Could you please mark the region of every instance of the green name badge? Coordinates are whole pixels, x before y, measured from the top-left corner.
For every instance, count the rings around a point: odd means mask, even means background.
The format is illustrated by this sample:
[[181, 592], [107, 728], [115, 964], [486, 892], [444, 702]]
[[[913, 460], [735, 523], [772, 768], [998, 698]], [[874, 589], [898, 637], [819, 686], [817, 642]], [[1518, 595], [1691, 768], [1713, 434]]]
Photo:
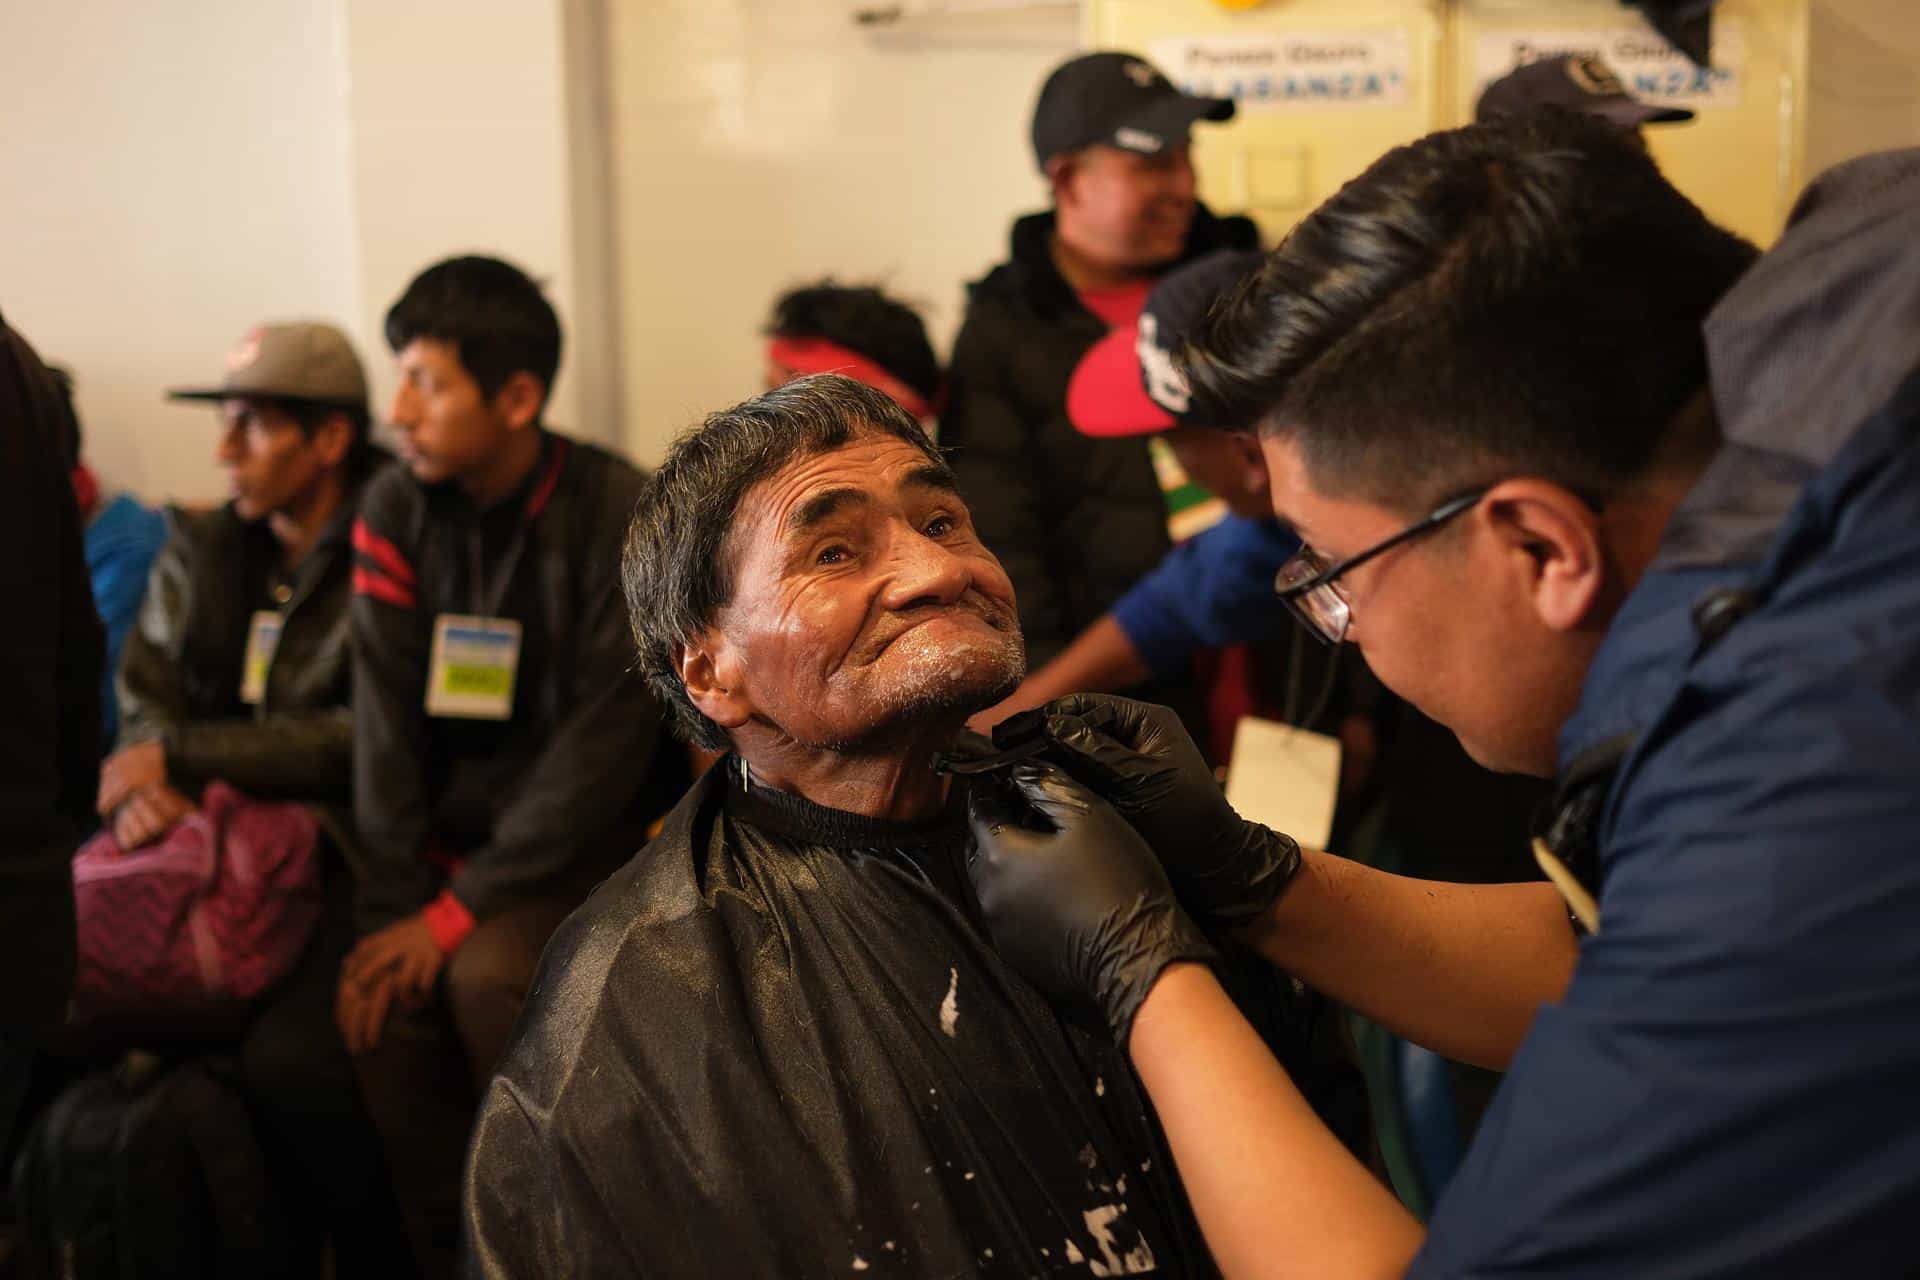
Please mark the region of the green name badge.
[[282, 615], [275, 611], [256, 611], [251, 617], [247, 646], [243, 662], [240, 698], [247, 705], [257, 705], [264, 701], [268, 677], [283, 625]]
[[425, 705], [428, 715], [445, 718], [504, 720], [511, 716], [522, 633], [521, 624], [514, 620], [466, 615], [438, 615], [435, 624]]

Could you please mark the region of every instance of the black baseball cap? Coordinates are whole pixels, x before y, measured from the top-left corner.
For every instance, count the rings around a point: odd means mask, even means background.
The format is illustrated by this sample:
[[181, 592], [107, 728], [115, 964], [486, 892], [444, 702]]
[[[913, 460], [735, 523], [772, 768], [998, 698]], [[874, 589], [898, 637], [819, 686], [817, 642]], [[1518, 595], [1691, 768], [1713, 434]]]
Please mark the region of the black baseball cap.
[[1070, 380], [1066, 401], [1069, 419], [1082, 434], [1095, 437], [1121, 437], [1163, 431], [1178, 425], [1236, 427], [1247, 424], [1226, 422], [1195, 397], [1183, 373], [1173, 363], [1172, 354], [1184, 341], [1199, 334], [1214, 302], [1260, 266], [1264, 256], [1260, 252], [1223, 250], [1207, 255], [1163, 277], [1151, 291], [1137, 323], [1113, 330], [1084, 354]]
[[1131, 53], [1109, 51], [1078, 56], [1054, 70], [1043, 85], [1034, 112], [1031, 134], [1037, 162], [1043, 169], [1051, 157], [1100, 143], [1143, 154], [1156, 154], [1185, 140], [1192, 125], [1199, 120], [1226, 121], [1236, 113], [1233, 99], [1194, 97], [1181, 92], [1154, 65]]
[[1593, 115], [1630, 129], [1649, 124], [1685, 122], [1695, 117], [1688, 109], [1651, 105], [1633, 97], [1601, 59], [1591, 54], [1567, 54], [1528, 63], [1486, 86], [1475, 108], [1475, 121], [1525, 114], [1548, 106]]

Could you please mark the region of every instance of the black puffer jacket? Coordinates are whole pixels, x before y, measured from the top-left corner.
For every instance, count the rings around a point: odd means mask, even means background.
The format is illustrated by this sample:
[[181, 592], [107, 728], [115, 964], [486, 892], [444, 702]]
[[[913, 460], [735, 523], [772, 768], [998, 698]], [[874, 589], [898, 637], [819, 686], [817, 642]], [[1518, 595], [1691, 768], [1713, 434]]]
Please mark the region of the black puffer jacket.
[[[1085, 308], [1052, 262], [1052, 212], [1022, 217], [1012, 228], [1011, 258], [971, 287], [968, 311], [953, 352], [948, 408], [941, 421], [942, 443], [955, 448], [953, 462], [978, 530], [1008, 571], [1015, 587], [1031, 665], [1044, 663], [1108, 609], [1167, 552], [1166, 509], [1145, 438], [1097, 440], [1079, 434], [1065, 415], [1066, 388], [1080, 357], [1107, 332], [1103, 322]], [[1202, 207], [1197, 211], [1181, 262], [1221, 249], [1256, 249], [1257, 229], [1244, 217], [1218, 218]]]

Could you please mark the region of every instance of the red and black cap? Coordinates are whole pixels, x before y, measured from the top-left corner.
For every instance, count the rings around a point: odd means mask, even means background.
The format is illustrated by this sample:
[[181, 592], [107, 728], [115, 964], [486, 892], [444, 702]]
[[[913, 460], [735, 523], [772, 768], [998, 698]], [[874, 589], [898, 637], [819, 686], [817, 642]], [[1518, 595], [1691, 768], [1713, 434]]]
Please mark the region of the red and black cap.
[[1226, 121], [1236, 113], [1233, 99], [1196, 97], [1181, 92], [1156, 66], [1133, 54], [1111, 51], [1086, 54], [1072, 59], [1054, 70], [1043, 85], [1033, 116], [1032, 139], [1037, 163], [1043, 168], [1052, 157], [1102, 143], [1143, 154], [1157, 154], [1184, 141], [1195, 121]]
[[1181, 343], [1199, 333], [1214, 302], [1259, 267], [1264, 255], [1250, 251], [1220, 251], [1199, 259], [1160, 279], [1149, 296], [1137, 324], [1113, 330], [1082, 357], [1070, 380], [1067, 396], [1068, 418], [1082, 434], [1097, 437], [1118, 437], [1163, 431], [1178, 425], [1233, 427], [1246, 425], [1222, 421], [1195, 397], [1171, 356]]

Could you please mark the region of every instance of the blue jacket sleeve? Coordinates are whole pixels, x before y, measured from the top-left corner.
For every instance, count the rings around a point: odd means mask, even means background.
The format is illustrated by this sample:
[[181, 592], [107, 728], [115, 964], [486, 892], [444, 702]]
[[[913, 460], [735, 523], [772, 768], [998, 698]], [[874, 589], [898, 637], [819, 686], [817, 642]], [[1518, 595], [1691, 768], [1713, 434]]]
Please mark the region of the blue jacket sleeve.
[[1419, 1277], [1769, 1277], [1906, 1273], [1914, 1263], [1912, 1223], [1920, 1207], [1920, 928], [1920, 860], [1914, 856], [1920, 817], [1920, 674], [1909, 642], [1847, 664], [1813, 654], [1750, 663], [1713, 696], [1697, 691], [1688, 721], [1650, 747], [1619, 785], [1597, 935], [1586, 942], [1567, 998], [1541, 1011], [1460, 1171], [1437, 1207], [1426, 1249], [1408, 1274]]
[[1151, 671], [1162, 675], [1183, 665], [1198, 647], [1267, 641], [1290, 625], [1287, 611], [1274, 595], [1273, 580], [1280, 566], [1299, 548], [1298, 539], [1279, 523], [1230, 515], [1217, 524], [1176, 547], [1113, 607], [1113, 616]]
[[138, 616], [152, 566], [168, 535], [165, 517], [123, 494], [115, 498], [86, 529], [85, 546], [94, 600], [106, 632], [107, 659], [103, 677], [103, 743], [114, 744], [118, 729], [118, 711], [114, 684], [124, 643]]

